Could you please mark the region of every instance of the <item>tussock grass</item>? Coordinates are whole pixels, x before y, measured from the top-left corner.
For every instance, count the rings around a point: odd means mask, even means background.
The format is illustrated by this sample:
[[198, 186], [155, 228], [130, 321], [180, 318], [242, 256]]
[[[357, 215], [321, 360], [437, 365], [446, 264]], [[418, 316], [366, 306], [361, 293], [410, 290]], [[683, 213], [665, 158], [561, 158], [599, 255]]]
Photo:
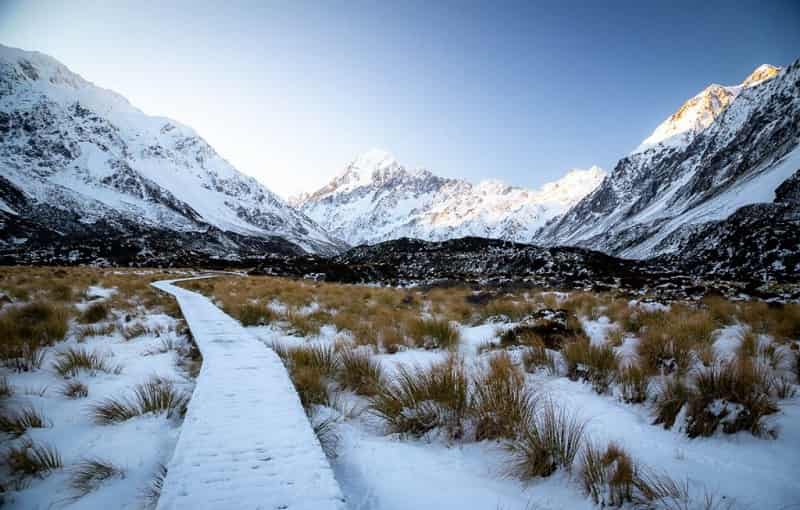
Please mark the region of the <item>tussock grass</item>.
[[109, 373], [121, 373], [121, 367], [117, 366], [112, 366], [108, 361], [108, 356], [94, 351], [79, 347], [70, 347], [65, 350], [58, 353], [55, 360], [52, 365], [53, 369], [63, 377], [72, 377], [77, 376], [83, 369], [93, 375], [99, 371]]
[[285, 317], [290, 326], [290, 329], [293, 334], [303, 337], [312, 337], [318, 335], [322, 326], [332, 322], [332, 316], [327, 312], [319, 310], [309, 313], [302, 313], [294, 309], [289, 309], [286, 314]]
[[625, 334], [624, 330], [618, 327], [614, 327], [616, 328], [609, 329], [607, 333], [607, 343], [613, 347], [620, 347], [623, 345], [625, 338]]
[[110, 322], [102, 325], [89, 325], [78, 328], [75, 334], [77, 341], [81, 342], [90, 337], [97, 336], [105, 336], [113, 334], [117, 329], [117, 324], [113, 322]]
[[539, 369], [544, 369], [548, 374], [553, 376], [558, 375], [558, 364], [555, 355], [543, 346], [535, 346], [527, 348], [523, 353], [522, 358], [523, 364], [527, 372], [533, 372]]
[[690, 308], [673, 304], [669, 312], [663, 312], [652, 316], [646, 324], [638, 346], [638, 354], [649, 369], [654, 371], [661, 370], [668, 373], [676, 369], [680, 372], [684, 372], [689, 369], [694, 358], [692, 351], [712, 344], [712, 334], [716, 327], [713, 317], [707, 310]]
[[69, 315], [67, 308], [47, 302], [39, 301], [6, 310], [0, 316], [0, 336], [3, 340], [0, 344], [0, 360], [5, 366], [18, 371], [28, 371], [40, 368], [43, 362], [46, 347], [64, 338], [67, 332]]
[[175, 414], [184, 415], [190, 396], [175, 387], [172, 382], [158, 377], [153, 377], [149, 381], [138, 385], [134, 388], [132, 397], [108, 398], [95, 404], [92, 408], [94, 419], [99, 424], [109, 424], [118, 423], [139, 416], [151, 413], [156, 414], [166, 413], [169, 418]]
[[732, 433], [745, 429], [758, 437], [767, 433], [762, 420], [765, 416], [777, 412], [778, 408], [770, 394], [772, 387], [772, 379], [764, 368], [753, 362], [734, 361], [721, 363], [697, 372], [693, 378], [694, 390], [691, 394], [687, 411], [687, 433], [690, 437], [709, 436], [721, 426], [724, 433]]
[[442, 349], [451, 349], [456, 347], [460, 340], [460, 334], [457, 328], [448, 321], [440, 319], [413, 319], [408, 324], [408, 331], [409, 335], [417, 346], [429, 349], [441, 348]]
[[642, 367], [637, 364], [633, 364], [620, 369], [618, 376], [618, 381], [620, 385], [621, 396], [623, 400], [628, 403], [645, 403], [650, 397], [651, 377]]
[[153, 476], [148, 485], [142, 492], [145, 507], [151, 509], [155, 508], [161, 495], [168, 470], [164, 464], [159, 464], [155, 474]]
[[100, 302], [96, 302], [89, 305], [78, 317], [78, 321], [84, 324], [94, 324], [107, 319], [110, 314], [110, 309], [107, 304]]
[[24, 434], [28, 429], [35, 428], [46, 428], [52, 425], [43, 415], [43, 414], [32, 407], [23, 407], [23, 408], [0, 415], [0, 432], [7, 434], [13, 437], [18, 437]]
[[88, 396], [88, 386], [80, 381], [75, 380], [67, 382], [63, 387], [61, 391], [62, 395], [66, 397], [71, 399], [84, 398]]
[[590, 382], [594, 390], [600, 394], [607, 392], [611, 384], [615, 379], [619, 365], [619, 357], [610, 345], [605, 344], [600, 346], [594, 345], [587, 341], [575, 341], [566, 345], [562, 351], [567, 367], [567, 376], [574, 380], [582, 379]]
[[288, 349], [288, 358], [291, 365], [290, 369], [308, 368], [319, 372], [325, 376], [334, 376], [339, 369], [340, 365], [340, 360], [335, 350], [335, 346], [320, 344], [311, 344]]
[[613, 442], [608, 444], [604, 449], [590, 442], [586, 445], [581, 456], [581, 478], [586, 493], [590, 495], [595, 503], [601, 506], [621, 507], [628, 502], [632, 502], [637, 482], [637, 468], [629, 454], [620, 446]]
[[689, 400], [691, 396], [691, 390], [681, 377], [676, 376], [667, 379], [656, 398], [655, 403], [656, 416], [653, 425], [661, 424], [667, 429], [672, 428], [675, 423], [677, 417], [683, 407]]
[[451, 438], [457, 439], [464, 435], [464, 420], [469, 411], [468, 380], [462, 361], [452, 355], [446, 360], [428, 367], [399, 367], [396, 378], [381, 385], [375, 395], [370, 398], [368, 410], [383, 419], [391, 432], [420, 437], [435, 429], [441, 429]]
[[238, 320], [245, 326], [254, 326], [267, 325], [277, 320], [278, 316], [274, 311], [264, 304], [258, 303], [243, 303], [231, 308], [225, 308], [226, 313], [230, 314]]
[[524, 376], [504, 351], [489, 358], [489, 367], [480, 374], [475, 382], [471, 406], [475, 421], [475, 435], [477, 440], [494, 439], [512, 439], [517, 435], [521, 425], [528, 422], [534, 409], [535, 399], [525, 386]]
[[756, 333], [769, 334], [778, 341], [800, 340], [800, 304], [777, 304], [751, 301], [739, 303], [741, 321], [751, 326]]
[[20, 445], [9, 447], [4, 454], [3, 460], [11, 476], [16, 478], [37, 477], [41, 478], [54, 471], [63, 467], [62, 459], [59, 453], [54, 447], [41, 443], [36, 443], [26, 438]]
[[315, 414], [311, 420], [312, 428], [319, 441], [325, 455], [330, 459], [336, 458], [338, 446], [341, 439], [336, 429], [337, 419], [331, 416], [322, 418]]
[[362, 349], [344, 349], [339, 354], [339, 369], [336, 375], [337, 380], [341, 386], [350, 390], [360, 395], [370, 396], [375, 394], [382, 383], [384, 377], [380, 362], [371, 356], [370, 353]]
[[548, 477], [560, 468], [569, 471], [583, 443], [585, 423], [564, 408], [556, 408], [552, 402], [548, 402], [526, 422], [520, 435], [506, 444], [511, 456], [508, 474], [522, 480], [528, 480], [539, 477]]
[[77, 492], [79, 498], [97, 489], [105, 482], [113, 478], [124, 478], [125, 474], [124, 470], [107, 461], [96, 458], [82, 460], [72, 468], [69, 484], [72, 489]]

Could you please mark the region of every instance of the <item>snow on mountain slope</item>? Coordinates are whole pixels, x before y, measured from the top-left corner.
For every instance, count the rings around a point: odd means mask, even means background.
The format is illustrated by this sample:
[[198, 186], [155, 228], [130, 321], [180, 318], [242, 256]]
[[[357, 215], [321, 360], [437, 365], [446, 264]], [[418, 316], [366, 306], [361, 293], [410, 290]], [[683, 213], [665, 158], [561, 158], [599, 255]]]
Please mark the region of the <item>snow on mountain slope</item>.
[[797, 148], [800, 138], [800, 60], [782, 70], [771, 66], [760, 66], [742, 84], [732, 87], [711, 86], [687, 102], [632, 153], [620, 160], [608, 178], [564, 215], [550, 222], [537, 235], [537, 241], [548, 244], [577, 245], [621, 256], [641, 258], [673, 252], [691, 235], [729, 217], [738, 209], [749, 204], [771, 202], [776, 188], [798, 169]]
[[441, 178], [424, 169], [408, 170], [387, 153], [379, 150], [371, 150], [357, 158], [320, 190], [298, 197], [292, 203], [334, 235], [353, 245], [368, 244], [404, 237], [432, 240], [442, 240], [466, 236], [475, 236], [527, 242], [546, 221], [563, 212], [599, 185], [606, 174], [595, 166], [588, 170], [574, 170], [558, 181], [546, 184], [540, 190], [529, 190], [490, 180], [475, 185], [464, 180]]
[[[242, 239], [283, 239], [307, 251], [333, 253], [343, 246], [307, 217], [292, 208], [254, 179], [243, 175], [219, 155], [192, 129], [169, 119], [145, 115], [117, 93], [100, 88], [85, 80], [54, 59], [42, 54], [0, 46], [0, 174], [4, 179], [4, 192], [23, 196], [28, 219], [58, 231], [66, 227], [58, 222], [70, 218], [85, 225], [108, 220], [125, 233], [124, 223], [187, 234], [215, 231], [226, 238], [227, 247], [217, 256], [235, 256]], [[42, 213], [44, 207], [51, 208], [49, 216]]]

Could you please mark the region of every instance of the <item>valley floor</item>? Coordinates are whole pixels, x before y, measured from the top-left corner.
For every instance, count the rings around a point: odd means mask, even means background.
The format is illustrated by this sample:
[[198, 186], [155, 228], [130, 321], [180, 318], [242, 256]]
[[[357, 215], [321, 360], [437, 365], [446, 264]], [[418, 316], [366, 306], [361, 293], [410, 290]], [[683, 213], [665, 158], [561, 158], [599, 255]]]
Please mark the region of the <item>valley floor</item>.
[[[303, 423], [278, 432], [267, 425], [273, 419], [268, 387], [239, 410], [263, 418], [263, 437], [252, 436], [252, 451], [298, 435], [297, 429], [317, 432], [303, 441], [322, 445], [347, 507], [352, 510], [435, 509], [593, 509], [611, 502], [615, 486], [605, 479], [594, 496], [588, 491], [584, 454], [590, 446], [618, 445], [636, 465], [635, 476], [673, 482], [670, 491], [642, 494], [644, 485], [629, 484], [624, 507], [680, 510], [721, 508], [784, 509], [800, 501], [800, 413], [797, 377], [800, 315], [796, 306], [774, 307], [749, 302], [657, 303], [583, 294], [534, 291], [490, 294], [463, 289], [393, 289], [226, 275], [177, 284], [206, 296], [245, 326], [244, 331], [283, 360], [312, 427]], [[215, 374], [212, 382], [191, 368], [193, 341], [183, 328], [174, 308], [141, 289], [131, 292], [126, 281], [101, 278], [77, 295], [64, 337], [45, 349], [37, 365], [22, 369], [4, 350], [2, 415], [6, 417], [32, 406], [48, 423], [13, 432], [7, 419], [1, 495], [10, 508], [137, 508], [156, 505], [164, 484], [164, 509], [174, 488], [159, 475], [160, 465], [174, 465], [183, 492], [204, 499], [193, 484], [217, 475], [200, 471], [180, 474], [181, 442], [191, 449], [191, 431], [211, 393], [228, 394], [269, 374], [213, 369], [213, 359], [204, 361]], [[506, 359], [511, 382], [519, 379], [539, 418], [548, 403], [583, 425], [579, 455], [543, 473], [520, 476], [518, 452], [528, 425], [481, 438], [481, 410], [475, 396]], [[699, 385], [701, 376], [735, 362], [760, 367], [770, 385], [756, 391], [759, 402], [774, 402], [776, 412], [766, 411], [749, 430], [722, 432], [754, 405], [716, 397], [697, 414], [697, 399], [709, 397], [696, 388], [679, 401], [670, 427], [654, 424], [673, 384]], [[195, 387], [185, 423], [180, 406], [98, 421], [98, 408], [156, 376], [187, 395]], [[454, 413], [450, 396], [432, 393], [395, 411], [379, 405], [380, 399], [397, 394], [402, 380], [439, 373], [442, 365], [464, 370], [463, 410]], [[0, 291], [13, 298], [0, 311], [0, 323], [31, 302], [59, 294], [46, 286], [28, 296], [19, 289], [40, 277], [4, 275]], [[60, 463], [29, 475], [15, 471], [10, 448], [29, 449], [25, 444], [49, 445], [58, 451]], [[281, 479], [295, 480], [310, 491], [329, 464], [322, 457], [316, 467], [281, 461], [267, 470]], [[58, 371], [58, 363], [71, 348], [99, 354], [106, 364]], [[77, 485], [80, 467], [96, 458], [120, 469]], [[219, 470], [220, 482], [238, 492], [260, 477]], [[632, 404], [627, 385], [632, 368], [641, 368], [645, 382], [641, 402]], [[689, 438], [698, 419], [723, 408], [715, 427]], [[670, 347], [669, 356], [659, 354], [657, 370], [647, 368], [653, 339]], [[218, 444], [223, 450], [238, 433], [217, 419]], [[203, 320], [214, 322], [211, 311], [185, 317], [197, 337]], [[587, 356], [594, 350], [611, 354], [608, 371], [600, 374], [598, 361]], [[107, 307], [104, 318], [86, 325], [89, 308], [102, 302]], [[89, 396], [66, 397], [68, 383], [85, 383]], [[492, 408], [488, 419], [502, 421], [502, 406]], [[547, 337], [553, 324], [563, 328], [563, 336]], [[243, 435], [242, 459], [253, 453]], [[565, 310], [566, 323], [552, 318], [555, 310]], [[621, 463], [617, 460], [605, 466], [610, 476]], [[686, 338], [689, 346], [681, 351], [677, 338]], [[546, 317], [530, 330], [532, 317]], [[158, 275], [142, 276], [145, 286]]]

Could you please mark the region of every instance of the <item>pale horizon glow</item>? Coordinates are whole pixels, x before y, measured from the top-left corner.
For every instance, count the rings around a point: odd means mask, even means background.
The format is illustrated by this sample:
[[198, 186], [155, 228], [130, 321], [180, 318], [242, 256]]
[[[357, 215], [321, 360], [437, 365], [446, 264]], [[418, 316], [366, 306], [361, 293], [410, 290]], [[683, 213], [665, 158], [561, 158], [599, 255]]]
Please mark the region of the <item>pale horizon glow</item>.
[[502, 4], [453, 3], [269, 2], [76, 2], [8, 0], [0, 3], [0, 43], [49, 54], [89, 81], [120, 93], [146, 114], [170, 117], [193, 128], [239, 170], [256, 178], [284, 198], [321, 187], [358, 155], [375, 147], [388, 151], [408, 168], [426, 168], [438, 175], [478, 181], [493, 179], [534, 189], [572, 170], [597, 165], [609, 171], [679, 105], [711, 83], [736, 84], [760, 64], [786, 65], [800, 55], [800, 6], [795, 2], [746, 2], [734, 9], [722, 3], [641, 6], [634, 2]]

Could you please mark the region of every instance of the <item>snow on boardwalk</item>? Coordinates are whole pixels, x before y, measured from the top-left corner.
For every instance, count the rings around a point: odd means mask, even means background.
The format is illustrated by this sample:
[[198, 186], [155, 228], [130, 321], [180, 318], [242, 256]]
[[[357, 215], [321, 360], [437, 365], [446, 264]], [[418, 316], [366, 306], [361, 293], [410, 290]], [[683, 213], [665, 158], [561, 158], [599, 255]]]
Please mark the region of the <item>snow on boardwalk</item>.
[[173, 457], [168, 465], [168, 472], [157, 508], [161, 510], [174, 509], [209, 509], [320, 510], [345, 508], [343, 496], [332, 470], [310, 425], [286, 369], [273, 351], [247, 333], [239, 323], [223, 312], [204, 296], [172, 285], [173, 280], [152, 283], [156, 287], [175, 296], [203, 357], [203, 363]]

